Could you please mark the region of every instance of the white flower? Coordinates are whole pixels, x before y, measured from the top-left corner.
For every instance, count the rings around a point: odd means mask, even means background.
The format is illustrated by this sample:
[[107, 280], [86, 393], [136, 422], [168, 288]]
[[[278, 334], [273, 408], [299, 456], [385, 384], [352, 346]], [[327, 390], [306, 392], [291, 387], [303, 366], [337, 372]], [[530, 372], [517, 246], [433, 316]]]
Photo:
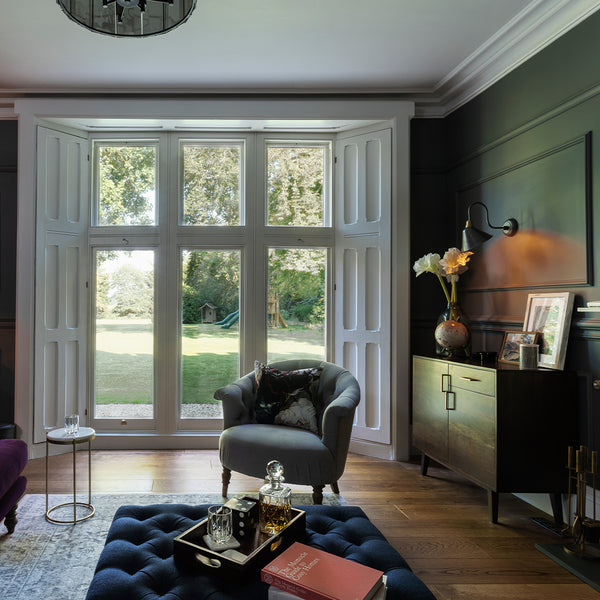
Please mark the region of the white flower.
[[470, 257], [473, 253], [469, 251], [462, 252], [457, 248], [449, 248], [444, 255], [443, 259], [439, 260], [439, 266], [449, 282], [457, 282], [458, 276], [468, 270], [467, 264], [470, 259]]
[[[473, 252], [468, 251], [462, 252], [457, 248], [448, 248], [442, 260], [438, 253], [429, 253], [418, 260], [414, 263], [413, 268], [417, 276], [423, 273], [428, 272], [435, 274], [440, 282], [445, 296], [448, 302], [457, 302], [457, 297], [456, 286], [459, 276], [468, 269], [467, 265]], [[449, 294], [443, 278], [443, 274], [452, 286], [451, 294]]]
[[438, 275], [440, 274], [440, 255], [436, 253], [429, 253], [419, 259], [414, 263], [413, 268], [416, 273], [416, 277], [423, 273], [428, 272]]

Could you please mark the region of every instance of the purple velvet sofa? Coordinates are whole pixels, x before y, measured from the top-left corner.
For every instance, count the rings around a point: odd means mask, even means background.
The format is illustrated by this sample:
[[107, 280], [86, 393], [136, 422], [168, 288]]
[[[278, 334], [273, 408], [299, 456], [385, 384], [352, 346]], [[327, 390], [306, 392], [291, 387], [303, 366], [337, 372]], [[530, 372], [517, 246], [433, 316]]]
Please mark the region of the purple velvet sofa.
[[16, 516], [18, 503], [25, 492], [27, 480], [22, 474], [27, 463], [28, 457], [28, 450], [27, 445], [23, 440], [13, 439], [0, 439], [0, 523], [3, 519], [9, 534], [13, 533], [17, 520]]

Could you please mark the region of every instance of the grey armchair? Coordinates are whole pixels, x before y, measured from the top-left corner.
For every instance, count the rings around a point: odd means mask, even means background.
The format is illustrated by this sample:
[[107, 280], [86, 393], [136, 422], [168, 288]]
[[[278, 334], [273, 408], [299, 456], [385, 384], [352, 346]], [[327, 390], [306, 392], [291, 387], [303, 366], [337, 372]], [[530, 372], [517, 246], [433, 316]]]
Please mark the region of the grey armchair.
[[324, 486], [329, 483], [334, 493], [339, 494], [338, 480], [343, 474], [349, 446], [355, 410], [360, 400], [360, 387], [353, 375], [342, 367], [325, 361], [303, 359], [277, 362], [268, 366], [284, 371], [322, 367], [316, 394], [324, 407], [319, 416], [319, 435], [304, 429], [282, 425], [256, 423], [254, 408], [257, 388], [254, 371], [215, 392], [215, 398], [221, 400], [223, 405], [224, 427], [219, 443], [220, 460], [223, 467], [222, 482], [222, 495], [226, 497], [232, 471], [259, 478], [264, 479], [268, 461], [277, 460], [283, 464], [285, 479], [287, 483], [313, 486], [313, 504], [322, 504]]

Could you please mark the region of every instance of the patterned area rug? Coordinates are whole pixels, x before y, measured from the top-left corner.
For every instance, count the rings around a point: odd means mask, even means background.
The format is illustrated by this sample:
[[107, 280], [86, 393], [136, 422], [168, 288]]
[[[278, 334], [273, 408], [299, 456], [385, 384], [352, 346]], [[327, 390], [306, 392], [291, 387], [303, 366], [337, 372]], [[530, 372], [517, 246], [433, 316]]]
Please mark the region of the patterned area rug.
[[[45, 521], [45, 495], [26, 495], [19, 504], [18, 521], [15, 531], [12, 535], [8, 535], [4, 526], [0, 524], [0, 589], [4, 600], [45, 600], [52, 598], [59, 600], [84, 600], [116, 509], [125, 504], [142, 505], [175, 503], [190, 504], [219, 504], [224, 501], [219, 494], [96, 494], [91, 497], [97, 512], [93, 517], [76, 525], [57, 525]], [[311, 493], [293, 493], [292, 500], [293, 505], [312, 504]], [[331, 494], [324, 494], [323, 504], [346, 504], [342, 497]], [[72, 496], [54, 495], [49, 498], [51, 506], [72, 500]], [[53, 512], [51, 516], [62, 519], [72, 517], [72, 507], [69, 513]]]

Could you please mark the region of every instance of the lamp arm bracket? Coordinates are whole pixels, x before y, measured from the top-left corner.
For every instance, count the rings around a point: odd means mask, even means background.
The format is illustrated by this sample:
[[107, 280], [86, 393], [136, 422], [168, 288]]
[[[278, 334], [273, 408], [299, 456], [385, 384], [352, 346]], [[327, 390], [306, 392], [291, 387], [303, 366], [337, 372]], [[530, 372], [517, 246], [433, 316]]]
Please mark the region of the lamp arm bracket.
[[495, 226], [490, 223], [489, 216], [489, 211], [487, 206], [483, 202], [479, 201], [475, 201], [468, 206], [467, 220], [471, 222], [471, 208], [476, 205], [482, 206], [485, 210], [485, 214], [487, 226], [493, 229], [499, 229], [503, 231], [505, 235], [510, 237], [515, 235], [518, 229], [518, 224], [517, 220], [511, 217], [511, 218], [506, 219], [502, 226]]

